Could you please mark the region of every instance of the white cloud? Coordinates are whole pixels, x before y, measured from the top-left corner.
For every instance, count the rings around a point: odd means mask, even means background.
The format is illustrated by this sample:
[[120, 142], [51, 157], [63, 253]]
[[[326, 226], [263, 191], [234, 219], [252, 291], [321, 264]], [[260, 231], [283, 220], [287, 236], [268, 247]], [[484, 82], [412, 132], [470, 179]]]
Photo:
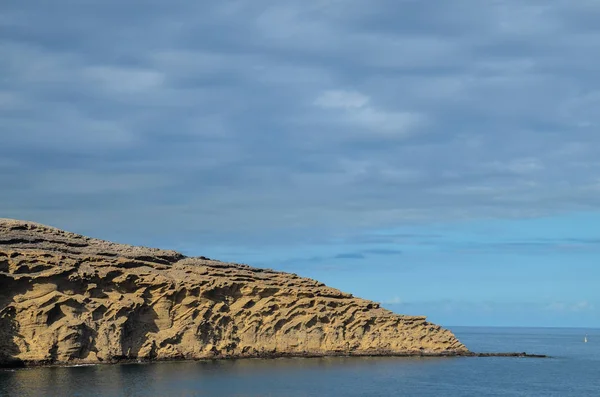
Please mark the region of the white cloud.
[[85, 68], [83, 72], [85, 76], [95, 83], [100, 85], [101, 88], [110, 90], [117, 94], [122, 93], [143, 93], [149, 90], [160, 88], [164, 81], [164, 77], [162, 73], [152, 70], [137, 68], [128, 68], [109, 66], [93, 66]]
[[596, 309], [594, 304], [584, 300], [585, 301], [574, 302], [576, 303], [560, 302], [555, 302], [548, 305], [546, 307], [547, 310], [562, 312], [571, 312], [592, 311]]
[[507, 171], [512, 172], [516, 174], [529, 174], [535, 172], [541, 171], [545, 168], [541, 160], [536, 158], [521, 158], [519, 159], [512, 159], [506, 160], [502, 162], [497, 161], [489, 164], [488, 166], [492, 169], [503, 171]]
[[329, 108], [354, 109], [363, 107], [371, 100], [367, 96], [355, 91], [333, 90], [328, 90], [323, 92], [315, 99], [314, 104], [317, 106], [324, 108]]
[[342, 112], [332, 116], [339, 117], [340, 122], [345, 124], [363, 129], [367, 133], [392, 136], [402, 136], [412, 132], [412, 129], [422, 123], [424, 119], [422, 115], [411, 112], [401, 112], [387, 111], [379, 109], [370, 104], [370, 98], [362, 93], [354, 91], [334, 90], [323, 91], [315, 100], [313, 104], [326, 110], [339, 110]]
[[386, 301], [382, 302], [384, 304], [392, 304], [396, 305], [401, 304], [404, 302], [397, 296], [394, 297]]
[[22, 108], [27, 104], [22, 100], [17, 93], [8, 91], [0, 91], [0, 111], [4, 110], [5, 111], [14, 110]]
[[388, 112], [369, 107], [360, 110], [349, 117], [349, 120], [365, 128], [391, 135], [397, 135], [401, 136], [412, 132], [413, 128], [419, 125], [424, 119], [422, 115], [416, 113], [406, 112]]

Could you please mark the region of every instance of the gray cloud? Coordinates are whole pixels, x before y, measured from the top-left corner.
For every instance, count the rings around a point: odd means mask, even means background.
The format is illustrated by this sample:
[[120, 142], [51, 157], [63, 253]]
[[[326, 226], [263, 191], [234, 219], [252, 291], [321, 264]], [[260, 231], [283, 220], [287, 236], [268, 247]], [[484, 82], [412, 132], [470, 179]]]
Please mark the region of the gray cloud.
[[[335, 262], [337, 260], [358, 260], [371, 259], [377, 256], [394, 256], [401, 255], [403, 252], [397, 249], [383, 248], [366, 248], [353, 251], [343, 252], [330, 256], [326, 255], [306, 257], [299, 257], [286, 260], [282, 265], [297, 264], [295, 263], [314, 264], [318, 264]], [[328, 265], [334, 268], [335, 264], [331, 265]]]
[[347, 252], [338, 254], [333, 258], [338, 259], [364, 259], [370, 256], [393, 256], [402, 254], [402, 251], [397, 249], [377, 248], [371, 248], [369, 249], [364, 249], [359, 251], [353, 252]]
[[288, 1], [239, 1], [211, 4], [176, 1], [168, 4], [156, 1], [81, 3], [55, 1], [4, 2], [0, 7], [0, 76], [0, 135], [0, 206], [3, 216], [32, 219], [88, 233], [103, 234], [133, 233], [210, 241], [257, 239], [294, 239], [314, 235], [335, 235], [414, 222], [491, 217], [515, 217], [545, 215], [568, 211], [598, 209], [600, 137], [597, 133], [600, 86], [596, 68], [600, 36], [594, 22], [600, 13], [598, 2], [480, 1], [437, 2], [403, 1]]
[[334, 259], [363, 259], [365, 258], [364, 254], [360, 253], [343, 253], [335, 255]]

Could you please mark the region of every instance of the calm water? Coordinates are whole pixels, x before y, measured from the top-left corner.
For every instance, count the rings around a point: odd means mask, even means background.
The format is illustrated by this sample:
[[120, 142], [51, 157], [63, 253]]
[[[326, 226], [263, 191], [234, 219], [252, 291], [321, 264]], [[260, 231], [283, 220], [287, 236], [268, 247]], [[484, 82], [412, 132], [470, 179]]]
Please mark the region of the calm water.
[[[600, 396], [600, 330], [563, 329], [497, 328], [450, 327], [458, 337], [474, 351], [523, 351], [553, 355], [551, 359], [499, 358], [350, 358], [247, 360], [204, 362], [178, 362], [138, 365], [95, 366], [64, 368], [39, 368], [0, 372], [0, 396], [229, 396], [233, 397], [268, 396], [298, 397], [303, 396], [482, 396]], [[582, 341], [586, 332], [590, 341], [586, 344]]]

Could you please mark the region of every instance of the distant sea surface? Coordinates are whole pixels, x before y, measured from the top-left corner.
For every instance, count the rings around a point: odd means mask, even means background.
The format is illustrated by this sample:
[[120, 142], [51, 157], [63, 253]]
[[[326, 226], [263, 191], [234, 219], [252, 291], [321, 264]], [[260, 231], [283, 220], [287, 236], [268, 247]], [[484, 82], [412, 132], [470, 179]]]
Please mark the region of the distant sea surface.
[[[257, 359], [90, 366], [0, 370], [0, 396], [124, 396], [133, 397], [174, 396], [225, 396], [230, 397], [281, 396], [285, 397], [324, 396], [530, 396], [600, 396], [600, 330], [593, 329], [448, 327], [474, 352], [525, 352], [551, 355], [548, 359], [526, 358], [398, 358], [391, 357], [369, 358]], [[587, 332], [589, 343], [582, 342]]]

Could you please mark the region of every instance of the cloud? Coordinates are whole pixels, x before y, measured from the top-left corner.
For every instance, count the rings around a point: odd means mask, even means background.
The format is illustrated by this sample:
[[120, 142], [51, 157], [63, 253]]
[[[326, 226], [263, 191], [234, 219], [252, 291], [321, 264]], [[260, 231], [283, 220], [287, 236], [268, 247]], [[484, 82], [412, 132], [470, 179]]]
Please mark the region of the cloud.
[[[366, 244], [363, 242], [365, 248], [358, 250], [338, 253], [333, 255], [325, 254], [308, 257], [297, 257], [285, 260], [286, 264], [308, 263], [315, 264], [333, 264], [342, 262], [345, 263], [349, 263], [346, 261], [360, 261], [379, 256], [393, 257], [404, 253], [400, 250], [391, 248], [369, 248], [370, 244]], [[316, 252], [319, 247], [313, 247]]]
[[[293, 1], [277, 4], [263, 0], [216, 3], [177, 1], [167, 6], [157, 1], [126, 3], [109, 0], [95, 6], [40, 0], [1, 5], [0, 84], [0, 117], [2, 140], [0, 147], [0, 206], [5, 216], [38, 220], [87, 233], [114, 233], [115, 221], [125, 230], [183, 239], [221, 242], [322, 239], [360, 234], [369, 230], [424, 223], [493, 218], [521, 218], [581, 211], [598, 211], [599, 104], [600, 90], [594, 58], [600, 39], [593, 28], [600, 11], [595, 2], [463, 1], [459, 6], [440, 0], [431, 2]], [[50, 23], [47, 15], [60, 15]]]
[[352, 91], [334, 90], [329, 90], [321, 93], [316, 99], [314, 103], [317, 106], [325, 108], [355, 109], [364, 107], [369, 101], [368, 97], [357, 92]]
[[389, 300], [382, 302], [383, 304], [398, 305], [402, 304], [403, 302], [399, 297], [395, 296]]
[[342, 113], [329, 116], [338, 117], [342, 124], [350, 128], [357, 127], [365, 134], [375, 134], [376, 138], [381, 139], [386, 136], [404, 136], [411, 132], [413, 128], [423, 121], [424, 117], [420, 114], [402, 111], [387, 111], [379, 109], [369, 104], [370, 98], [358, 92], [353, 91], [333, 90], [323, 91], [315, 100], [314, 104], [319, 107], [326, 109], [341, 109]]
[[402, 254], [402, 251], [397, 249], [381, 248], [366, 248], [359, 251], [342, 253], [335, 255], [333, 259], [364, 259], [370, 256], [393, 256]]
[[365, 258], [364, 254], [360, 253], [343, 253], [335, 255], [334, 259], [363, 259]]
[[160, 88], [164, 81], [164, 75], [156, 71], [136, 68], [126, 68], [110, 66], [93, 66], [86, 68], [83, 72], [84, 76], [94, 83], [99, 85], [101, 89], [105, 89], [116, 95], [131, 93], [141, 93]]
[[[448, 326], [460, 336], [462, 330], [453, 328], [457, 325], [482, 326], [508, 326], [517, 328], [514, 332], [522, 332], [528, 327], [577, 327], [588, 328], [597, 326], [597, 312], [593, 304], [586, 303], [583, 310], [577, 309], [582, 303], [569, 302], [557, 303], [551, 305], [537, 301], [492, 301], [446, 300], [414, 301], [401, 301], [396, 303], [394, 298], [387, 302], [382, 302], [383, 306], [395, 312], [413, 315], [427, 315], [429, 321]], [[583, 332], [580, 337], [583, 339]]]
[[493, 242], [483, 241], [474, 237], [471, 241], [437, 241], [436, 248], [446, 252], [473, 253], [485, 254], [494, 253], [507, 253], [523, 255], [528, 255], [569, 254], [584, 253], [588, 252], [593, 253], [600, 251], [600, 242], [594, 239], [557, 238], [555, 239], [526, 239], [507, 241], [498, 237]]
[[543, 170], [544, 166], [540, 160], [535, 158], [524, 158], [520, 159], [513, 159], [508, 161], [502, 162], [495, 162], [488, 165], [493, 169], [500, 171], [500, 172], [505, 171], [524, 175], [529, 174]]
[[555, 302], [548, 305], [546, 307], [547, 310], [558, 312], [572, 312], [591, 311], [595, 311], [595, 305], [587, 301], [580, 301], [575, 303], [561, 302]]

